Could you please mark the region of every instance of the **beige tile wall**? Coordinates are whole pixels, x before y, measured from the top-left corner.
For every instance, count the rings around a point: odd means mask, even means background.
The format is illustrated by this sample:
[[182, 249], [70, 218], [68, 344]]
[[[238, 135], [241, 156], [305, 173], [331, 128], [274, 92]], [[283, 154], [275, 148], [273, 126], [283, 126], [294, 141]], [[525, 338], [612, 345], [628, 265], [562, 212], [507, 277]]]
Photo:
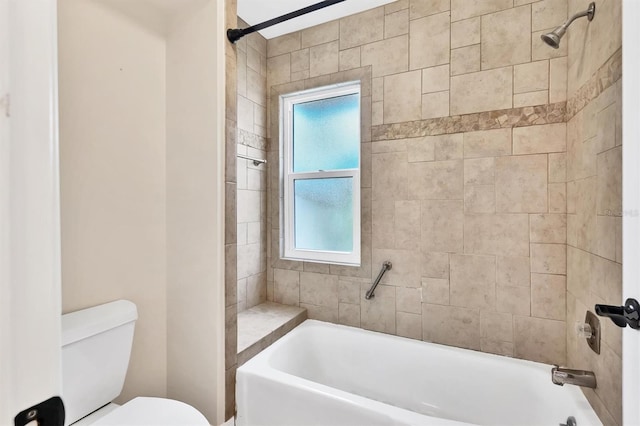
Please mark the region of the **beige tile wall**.
[[[586, 368], [596, 371], [600, 388], [585, 393], [605, 424], [621, 424], [621, 337], [619, 331], [603, 321], [603, 355], [595, 356], [575, 335], [573, 325], [595, 303], [621, 303], [620, 144], [621, 98], [619, 58], [610, 58], [621, 47], [619, 0], [598, 2], [598, 20], [575, 22], [558, 51], [541, 44], [539, 35], [561, 23], [568, 14], [586, 8], [589, 0], [457, 0], [428, 1], [404, 0], [383, 7], [268, 41], [266, 58], [260, 41], [252, 47], [259, 55], [249, 55], [248, 38], [238, 43], [238, 93], [239, 123], [238, 142], [240, 153], [264, 154], [263, 136], [274, 139], [274, 95], [360, 77], [366, 88], [363, 100], [362, 188], [363, 264], [359, 269], [279, 260], [277, 143], [271, 143], [266, 213], [267, 299], [308, 308], [310, 317], [489, 352]], [[537, 107], [568, 100], [568, 123], [536, 119]], [[382, 260], [391, 259], [395, 266], [370, 302], [363, 297]], [[239, 211], [260, 210], [260, 219], [246, 222], [249, 243], [249, 223], [264, 223], [264, 199], [244, 195], [238, 202]], [[262, 194], [264, 185], [248, 168], [238, 167], [238, 185]], [[438, 136], [457, 127], [437, 125], [438, 117], [448, 117], [468, 131]], [[485, 112], [476, 125], [452, 115]], [[261, 98], [271, 92], [265, 130]], [[386, 140], [398, 133], [433, 136]], [[248, 259], [261, 259], [265, 251], [253, 249]], [[377, 126], [375, 142], [371, 143], [370, 125]], [[242, 278], [237, 308], [242, 308]], [[244, 242], [242, 225], [238, 226], [239, 241]], [[521, 112], [525, 120], [510, 116]]]
[[[237, 97], [239, 80], [238, 64], [238, 49], [234, 44], [225, 43], [225, 105], [226, 109], [225, 120], [225, 227], [225, 391], [225, 420], [235, 416], [235, 375], [237, 367], [237, 262], [238, 257], [237, 242], [237, 203], [238, 197], [237, 186], [237, 169], [236, 146], [238, 138], [238, 101]], [[225, 28], [237, 28], [238, 23], [237, 14], [237, 0], [227, 0], [225, 4]]]
[[[267, 176], [267, 168], [264, 164], [256, 166], [249, 160], [237, 158], [237, 308], [239, 312], [266, 301], [266, 264], [267, 228], [266, 224]], [[259, 34], [255, 33], [237, 41], [237, 83], [238, 127], [237, 154], [265, 160], [267, 155], [266, 132], [267, 123], [266, 64], [267, 41]], [[239, 18], [239, 24], [241, 28], [249, 26]]]
[[[568, 93], [571, 98], [580, 87], [585, 85], [593, 75], [622, 45], [622, 32], [621, 28], [622, 0], [598, 0], [596, 6], [596, 17], [590, 22], [585, 19], [580, 19], [571, 24], [571, 31], [566, 35], [569, 54], [568, 61]], [[573, 13], [587, 9], [591, 0], [568, 0], [569, 10]]]
[[[538, 34], [566, 20], [567, 1], [459, 0], [429, 1], [405, 0], [316, 27], [267, 41], [267, 79], [270, 97], [268, 112], [270, 126], [269, 177], [267, 293], [269, 300], [306, 307], [311, 317], [419, 339], [534, 360], [564, 364], [566, 360], [566, 123], [551, 124], [531, 118], [534, 126], [484, 130], [481, 121], [473, 131], [458, 132], [444, 127], [420, 138], [371, 140], [371, 128], [400, 123], [414, 127], [449, 116], [524, 107], [492, 115], [499, 124], [514, 119], [508, 114], [532, 114], [526, 107], [566, 101], [567, 47], [557, 50], [543, 46]], [[363, 266], [357, 268], [279, 260], [279, 228], [277, 95], [357, 77], [363, 80], [362, 206]], [[384, 260], [394, 262], [371, 301], [363, 297]]]
[[616, 126], [616, 117], [621, 107], [621, 85], [619, 80], [572, 118], [568, 124], [567, 182], [567, 243], [567, 264], [568, 358], [571, 364], [595, 371], [598, 379], [605, 379], [594, 392], [586, 392], [591, 400], [599, 398], [607, 415], [612, 416], [616, 424], [621, 424], [621, 330], [614, 326], [606, 319], [601, 319], [603, 330], [602, 353], [599, 357], [590, 350], [582, 339], [578, 339], [572, 329], [574, 321], [583, 321], [586, 309], [593, 311], [596, 303], [620, 305], [622, 301], [622, 207], [621, 189], [622, 151], [620, 135], [620, 128]]
[[[622, 425], [622, 340], [621, 331], [607, 319], [601, 318], [602, 331], [601, 354], [597, 355], [589, 349], [584, 340], [577, 337], [573, 328], [574, 322], [583, 321], [587, 310], [593, 311], [595, 303], [622, 304], [622, 157], [621, 114], [622, 92], [620, 75], [621, 21], [621, 2], [617, 0], [598, 1], [596, 15], [592, 23], [578, 21], [568, 31], [569, 58], [568, 81], [572, 107], [567, 118], [567, 355], [570, 366], [595, 371], [599, 386], [594, 390], [586, 389], [585, 394], [605, 424]], [[587, 7], [588, 2], [569, 0], [570, 10], [580, 10]]]

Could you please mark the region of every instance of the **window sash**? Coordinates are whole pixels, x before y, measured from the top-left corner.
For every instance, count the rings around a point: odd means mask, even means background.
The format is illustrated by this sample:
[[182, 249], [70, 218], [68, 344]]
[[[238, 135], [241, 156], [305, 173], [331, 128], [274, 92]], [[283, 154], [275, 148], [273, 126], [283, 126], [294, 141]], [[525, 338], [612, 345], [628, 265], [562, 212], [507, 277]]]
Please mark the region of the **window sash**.
[[[360, 191], [360, 171], [356, 169], [348, 169], [346, 170], [293, 173], [288, 176], [286, 181], [284, 203], [286, 211], [285, 219], [284, 258], [292, 260], [305, 260], [324, 263], [351, 265], [359, 265], [361, 248]], [[351, 178], [353, 189], [353, 236], [354, 246], [352, 252], [344, 252], [304, 249], [295, 248], [295, 190], [294, 186], [296, 180], [320, 179], [329, 179], [331, 178]]]
[[[281, 241], [281, 258], [289, 260], [295, 260], [355, 266], [359, 266], [361, 261], [361, 194], [360, 183], [361, 151], [358, 156], [358, 168], [323, 171], [303, 172], [293, 173], [293, 108], [295, 104], [353, 94], [360, 94], [360, 82], [351, 82], [313, 90], [307, 91], [289, 96], [281, 96], [280, 101], [281, 105], [280, 136], [283, 155], [281, 159], [281, 180], [282, 184], [281, 193], [283, 197], [281, 207], [281, 227], [283, 234]], [[295, 194], [294, 184], [296, 180], [311, 179], [345, 178], [352, 178], [353, 192], [353, 236], [354, 246], [352, 252], [342, 252], [302, 249], [296, 249], [295, 244]]]

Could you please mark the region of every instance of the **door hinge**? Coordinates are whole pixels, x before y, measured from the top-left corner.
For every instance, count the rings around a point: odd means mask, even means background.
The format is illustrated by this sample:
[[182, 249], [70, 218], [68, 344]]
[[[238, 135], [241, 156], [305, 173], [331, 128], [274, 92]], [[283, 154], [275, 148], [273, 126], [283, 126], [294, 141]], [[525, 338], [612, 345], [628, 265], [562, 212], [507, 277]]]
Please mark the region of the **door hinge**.
[[65, 410], [63, 402], [61, 398], [56, 396], [49, 399], [28, 409], [24, 410], [17, 415], [14, 420], [14, 426], [26, 426], [35, 421], [38, 426], [63, 426], [65, 419]]
[[0, 100], [0, 110], [4, 110], [4, 114], [6, 117], [10, 117], [11, 107], [11, 102], [10, 95], [11, 94], [7, 93], [1, 97]]

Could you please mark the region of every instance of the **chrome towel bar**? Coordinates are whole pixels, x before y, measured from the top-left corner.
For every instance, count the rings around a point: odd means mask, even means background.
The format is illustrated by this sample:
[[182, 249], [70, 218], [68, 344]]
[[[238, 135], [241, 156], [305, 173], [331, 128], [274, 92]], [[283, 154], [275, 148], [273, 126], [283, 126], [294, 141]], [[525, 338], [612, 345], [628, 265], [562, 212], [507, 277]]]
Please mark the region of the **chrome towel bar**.
[[266, 164], [267, 162], [267, 160], [263, 159], [259, 159], [247, 156], [241, 154], [237, 154], [237, 157], [240, 158], [252, 161], [254, 165], [254, 166], [258, 166], [261, 164]]

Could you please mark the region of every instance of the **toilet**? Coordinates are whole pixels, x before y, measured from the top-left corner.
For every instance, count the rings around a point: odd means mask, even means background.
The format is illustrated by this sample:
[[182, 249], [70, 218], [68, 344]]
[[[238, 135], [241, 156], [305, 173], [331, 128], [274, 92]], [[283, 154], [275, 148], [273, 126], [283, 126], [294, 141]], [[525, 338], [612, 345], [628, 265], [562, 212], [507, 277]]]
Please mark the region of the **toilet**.
[[72, 424], [79, 426], [89, 425], [96, 426], [189, 426], [210, 425], [205, 417], [193, 407], [178, 401], [162, 398], [138, 397], [120, 406], [111, 402], [122, 392], [128, 366], [133, 339], [135, 323], [138, 317], [136, 305], [129, 301], [117, 301], [62, 315], [62, 397], [65, 408], [65, 426]]

